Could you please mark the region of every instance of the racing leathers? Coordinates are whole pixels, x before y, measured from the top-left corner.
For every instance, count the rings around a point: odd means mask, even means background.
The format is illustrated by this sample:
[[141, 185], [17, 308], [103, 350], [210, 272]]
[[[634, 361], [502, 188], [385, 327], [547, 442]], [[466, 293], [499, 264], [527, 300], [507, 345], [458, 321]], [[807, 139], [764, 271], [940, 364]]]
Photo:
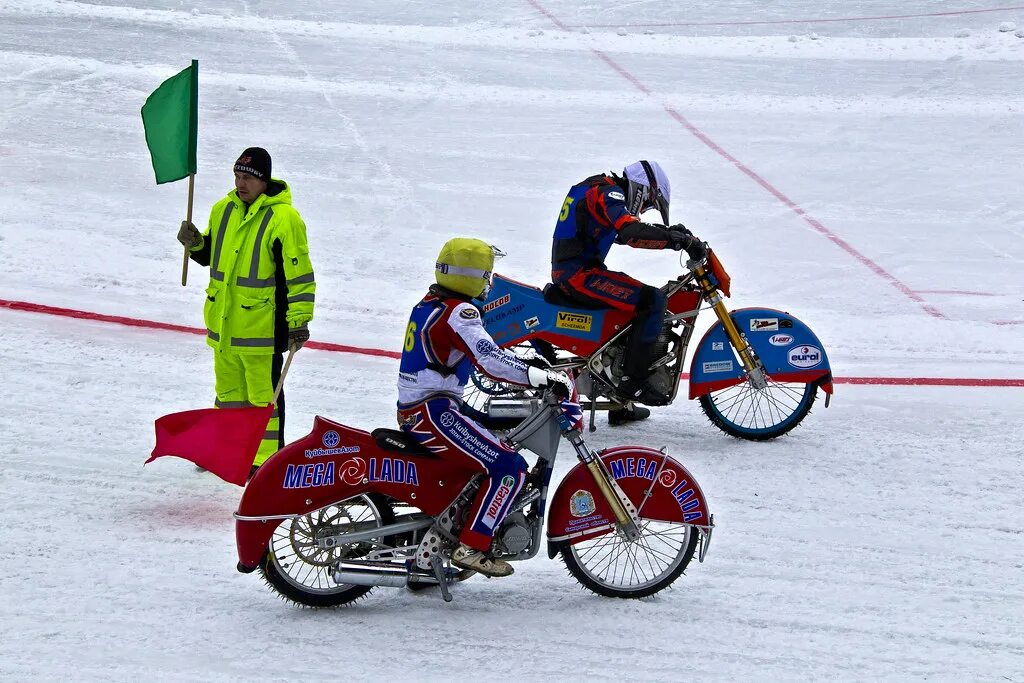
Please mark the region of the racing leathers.
[[398, 422], [401, 428], [427, 449], [474, 471], [485, 472], [488, 478], [477, 492], [459, 541], [483, 553], [490, 549], [492, 538], [524, 483], [527, 469], [526, 461], [478, 423], [462, 413], [462, 395], [474, 365], [495, 380], [530, 386], [529, 365], [498, 347], [483, 327], [480, 310], [464, 296], [434, 284], [421, 302], [414, 307], [406, 331], [399, 376]]
[[[649, 373], [650, 355], [661, 329], [667, 300], [661, 290], [643, 283], [624, 273], [606, 269], [605, 259], [614, 242], [637, 248], [659, 250], [673, 247], [673, 228], [642, 222], [628, 210], [626, 200], [626, 179], [604, 174], [590, 177], [571, 188], [563, 203], [554, 233], [552, 252], [552, 282], [570, 299], [592, 307], [606, 307], [635, 312], [634, 330], [627, 349], [624, 382], [620, 387], [630, 398], [637, 398]], [[644, 402], [657, 404], [660, 397], [638, 396]]]

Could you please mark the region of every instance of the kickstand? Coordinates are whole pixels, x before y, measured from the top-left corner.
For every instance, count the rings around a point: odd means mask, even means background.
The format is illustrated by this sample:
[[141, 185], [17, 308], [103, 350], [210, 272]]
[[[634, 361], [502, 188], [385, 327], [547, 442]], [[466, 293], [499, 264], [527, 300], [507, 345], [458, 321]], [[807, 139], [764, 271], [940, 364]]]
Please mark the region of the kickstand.
[[432, 558], [431, 566], [434, 576], [437, 580], [444, 600], [447, 603], [453, 600], [448, 588], [448, 581], [444, 567], [444, 562], [439, 560], [439, 556]]
[[596, 431], [595, 418], [596, 402], [596, 398], [590, 402], [589, 430], [592, 433]]

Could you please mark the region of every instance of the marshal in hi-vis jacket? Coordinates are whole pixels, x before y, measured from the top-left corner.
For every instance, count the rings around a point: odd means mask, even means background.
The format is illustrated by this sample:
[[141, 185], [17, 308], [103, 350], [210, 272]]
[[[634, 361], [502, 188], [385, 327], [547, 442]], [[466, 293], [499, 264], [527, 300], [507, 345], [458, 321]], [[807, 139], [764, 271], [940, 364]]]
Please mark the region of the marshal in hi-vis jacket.
[[305, 225], [299, 214], [291, 205], [291, 191], [284, 181], [271, 179], [266, 192], [247, 208], [234, 190], [212, 208], [203, 244], [191, 251], [191, 258], [202, 265], [210, 265], [210, 278], [204, 312], [208, 343], [211, 347], [241, 354], [270, 354], [286, 350], [288, 329], [307, 323], [312, 319], [315, 295], [314, 273], [309, 256]]

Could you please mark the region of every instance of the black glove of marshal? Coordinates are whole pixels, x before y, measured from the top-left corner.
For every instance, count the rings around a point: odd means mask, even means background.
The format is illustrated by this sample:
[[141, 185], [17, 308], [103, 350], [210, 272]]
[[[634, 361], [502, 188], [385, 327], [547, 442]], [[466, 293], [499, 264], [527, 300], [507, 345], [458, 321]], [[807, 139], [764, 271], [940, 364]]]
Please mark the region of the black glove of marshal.
[[685, 251], [692, 262], [701, 263], [707, 258], [707, 249], [703, 242], [688, 229], [681, 224], [676, 224], [668, 227], [669, 239], [669, 246], [674, 250], [681, 251]]
[[309, 340], [310, 336], [307, 324], [302, 324], [290, 329], [288, 333], [288, 347], [296, 351], [302, 348], [305, 343]]

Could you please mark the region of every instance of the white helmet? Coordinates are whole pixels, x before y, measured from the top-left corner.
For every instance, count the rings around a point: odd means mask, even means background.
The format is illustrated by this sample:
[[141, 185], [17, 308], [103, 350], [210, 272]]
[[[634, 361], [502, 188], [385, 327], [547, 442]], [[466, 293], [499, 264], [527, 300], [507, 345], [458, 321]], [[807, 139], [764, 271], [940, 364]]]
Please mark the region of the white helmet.
[[638, 216], [648, 209], [654, 208], [658, 210], [665, 225], [669, 225], [670, 182], [662, 168], [657, 162], [642, 160], [624, 167], [624, 177], [628, 180], [627, 207], [631, 214]]

